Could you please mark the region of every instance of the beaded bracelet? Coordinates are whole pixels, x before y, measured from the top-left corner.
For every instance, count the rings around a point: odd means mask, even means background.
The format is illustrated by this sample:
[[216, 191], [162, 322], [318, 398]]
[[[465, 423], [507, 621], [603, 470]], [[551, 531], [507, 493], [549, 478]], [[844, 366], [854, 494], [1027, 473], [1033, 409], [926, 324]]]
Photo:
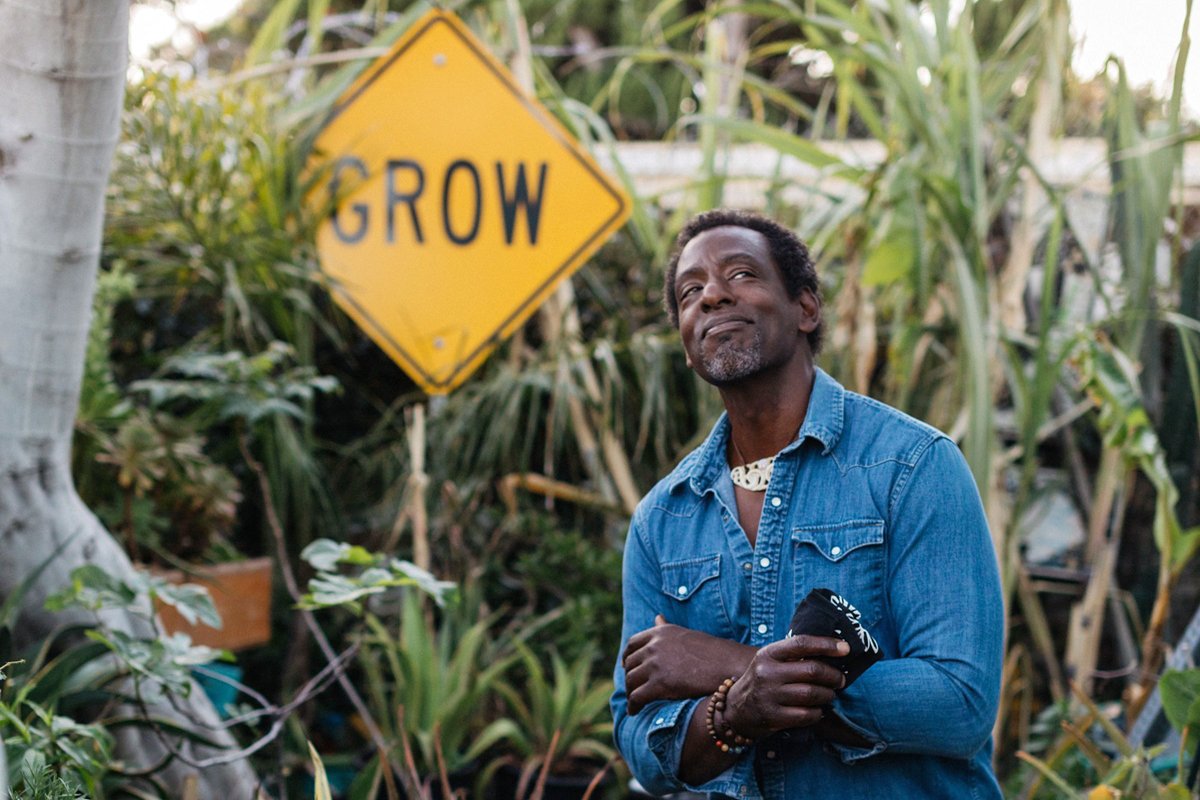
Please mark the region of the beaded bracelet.
[[717, 710], [723, 712], [725, 708], [727, 695], [737, 678], [726, 678], [710, 697], [707, 704], [706, 715], [706, 727], [717, 748], [723, 752], [737, 754], [743, 753], [753, 740], [738, 734], [727, 726], [724, 731], [719, 734], [715, 719]]

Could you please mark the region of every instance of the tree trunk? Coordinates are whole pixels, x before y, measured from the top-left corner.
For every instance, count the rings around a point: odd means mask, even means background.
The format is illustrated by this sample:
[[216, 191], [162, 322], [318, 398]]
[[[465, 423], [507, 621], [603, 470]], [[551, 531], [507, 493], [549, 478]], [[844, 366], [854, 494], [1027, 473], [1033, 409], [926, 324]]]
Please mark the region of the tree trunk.
[[[43, 610], [44, 597], [63, 586], [72, 568], [94, 563], [120, 579], [132, 575], [132, 565], [124, 552], [77, 496], [69, 469], [69, 452], [80, 387], [90, 311], [100, 250], [105, 189], [119, 127], [126, 68], [129, 0], [0, 0], [0, 554], [0, 602], [56, 550], [62, 549], [24, 597], [18, 635], [26, 642], [40, 640], [67, 618]], [[251, 798], [257, 781], [245, 760], [206, 768], [200, 777], [202, 797]], [[154, 763], [163, 743], [145, 729], [128, 728], [119, 737], [122, 760], [130, 766]], [[197, 687], [188, 701], [175, 701], [205, 726], [218, 723], [214, 709]], [[105, 622], [121, 630], [147, 632], [148, 625], [131, 614], [110, 614]], [[195, 769], [176, 759], [161, 778], [178, 788]], [[160, 700], [152, 712], [184, 718]], [[229, 734], [218, 731], [214, 738], [234, 744]], [[191, 752], [197, 759], [215, 754]]]

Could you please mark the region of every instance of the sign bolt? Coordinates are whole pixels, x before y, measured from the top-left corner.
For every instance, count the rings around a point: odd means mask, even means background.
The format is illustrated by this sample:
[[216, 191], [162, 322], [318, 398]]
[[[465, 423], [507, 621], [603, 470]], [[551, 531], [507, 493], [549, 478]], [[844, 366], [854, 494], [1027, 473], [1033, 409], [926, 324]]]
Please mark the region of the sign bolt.
[[447, 60], [445, 54], [439, 53], [434, 56], [433, 60], [434, 66], [441, 67], [445, 65]]

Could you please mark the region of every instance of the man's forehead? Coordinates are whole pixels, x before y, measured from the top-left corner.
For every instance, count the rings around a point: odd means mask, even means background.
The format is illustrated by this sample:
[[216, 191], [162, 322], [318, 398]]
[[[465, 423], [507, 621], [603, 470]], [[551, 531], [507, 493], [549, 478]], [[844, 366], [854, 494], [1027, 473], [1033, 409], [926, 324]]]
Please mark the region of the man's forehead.
[[772, 263], [769, 243], [765, 235], [758, 231], [745, 227], [733, 225], [725, 225], [706, 230], [696, 235], [686, 244], [681, 252], [679, 262], [679, 271], [682, 272], [690, 266], [699, 266], [702, 262], [714, 259], [724, 261], [741, 256], [746, 256]]

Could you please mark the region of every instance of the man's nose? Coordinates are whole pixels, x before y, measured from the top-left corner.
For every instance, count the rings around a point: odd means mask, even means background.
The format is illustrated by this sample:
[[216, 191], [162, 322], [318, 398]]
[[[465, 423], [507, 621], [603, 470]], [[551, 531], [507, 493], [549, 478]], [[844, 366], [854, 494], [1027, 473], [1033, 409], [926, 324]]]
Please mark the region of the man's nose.
[[702, 306], [707, 309], [715, 308], [721, 305], [732, 303], [733, 299], [727, 283], [719, 278], [713, 278], [705, 282], [702, 292], [701, 299]]

